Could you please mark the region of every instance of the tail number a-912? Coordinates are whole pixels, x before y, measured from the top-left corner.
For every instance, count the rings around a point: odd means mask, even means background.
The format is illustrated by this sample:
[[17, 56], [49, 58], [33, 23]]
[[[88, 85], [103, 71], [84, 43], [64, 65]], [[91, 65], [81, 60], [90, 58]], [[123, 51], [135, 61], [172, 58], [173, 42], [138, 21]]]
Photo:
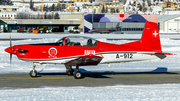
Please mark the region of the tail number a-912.
[[116, 58], [121, 58], [128, 59], [132, 59], [133, 58], [133, 54], [131, 53], [123, 53], [125, 54], [120, 54], [122, 55], [118, 54], [117, 53]]

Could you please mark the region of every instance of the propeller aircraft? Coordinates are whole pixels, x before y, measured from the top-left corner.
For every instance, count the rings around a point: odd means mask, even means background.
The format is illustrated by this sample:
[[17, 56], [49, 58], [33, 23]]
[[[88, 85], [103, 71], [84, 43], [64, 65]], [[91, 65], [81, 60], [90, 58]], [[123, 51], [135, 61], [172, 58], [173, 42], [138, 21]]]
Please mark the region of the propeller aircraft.
[[[166, 55], [174, 55], [170, 53], [166, 53], [162, 52], [161, 48], [160, 37], [157, 23], [151, 22], [146, 22], [141, 40], [136, 41], [119, 45], [109, 43], [101, 42], [92, 38], [81, 36], [70, 36], [64, 37], [56, 42], [54, 43], [44, 43], [32, 44], [14, 45], [13, 47], [10, 39], [10, 47], [6, 48], [5, 51], [11, 54], [9, 58], [12, 58], [12, 54], [16, 55], [19, 59], [24, 61], [31, 62], [34, 64], [32, 69], [29, 73], [31, 77], [36, 77], [38, 74], [35, 68], [38, 64], [64, 64], [66, 68], [66, 74], [69, 75], [74, 75], [75, 78], [78, 79], [82, 78], [82, 73], [79, 69], [80, 66], [96, 65], [101, 64], [108, 63], [120, 63], [136, 61], [144, 61], [151, 60], [162, 59], [166, 57]], [[72, 67], [72, 66], [76, 66], [76, 72]]]

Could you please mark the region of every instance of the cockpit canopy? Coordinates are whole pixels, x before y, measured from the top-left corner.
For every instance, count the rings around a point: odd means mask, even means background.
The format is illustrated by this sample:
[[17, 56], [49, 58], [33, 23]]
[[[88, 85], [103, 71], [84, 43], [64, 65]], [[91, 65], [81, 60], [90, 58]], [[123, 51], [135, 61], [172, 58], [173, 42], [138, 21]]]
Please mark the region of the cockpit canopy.
[[97, 42], [98, 41], [92, 38], [81, 36], [68, 36], [66, 37], [65, 37], [57, 41], [56, 43], [59, 43], [59, 45], [64, 46], [64, 43], [66, 43], [66, 46], [79, 46], [92, 47], [96, 47]]

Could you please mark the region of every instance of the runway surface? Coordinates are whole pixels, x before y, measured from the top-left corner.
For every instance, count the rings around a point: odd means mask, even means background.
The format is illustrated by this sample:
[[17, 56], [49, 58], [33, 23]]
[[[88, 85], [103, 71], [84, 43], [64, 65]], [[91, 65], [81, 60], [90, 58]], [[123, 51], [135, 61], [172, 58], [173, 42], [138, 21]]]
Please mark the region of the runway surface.
[[74, 77], [72, 76], [68, 76], [64, 73], [45, 73], [39, 74], [39, 76], [35, 78], [31, 78], [28, 73], [22, 73], [4, 74], [0, 74], [0, 88], [3, 87], [7, 87], [26, 88], [36, 88], [46, 86], [54, 86], [52, 87], [61, 86], [106, 86], [123, 84], [124, 85], [130, 85], [149, 84], [159, 84], [180, 83], [180, 72], [169, 72], [165, 73], [110, 73], [106, 74], [102, 73], [84, 73], [84, 78], [80, 79], [74, 79]]

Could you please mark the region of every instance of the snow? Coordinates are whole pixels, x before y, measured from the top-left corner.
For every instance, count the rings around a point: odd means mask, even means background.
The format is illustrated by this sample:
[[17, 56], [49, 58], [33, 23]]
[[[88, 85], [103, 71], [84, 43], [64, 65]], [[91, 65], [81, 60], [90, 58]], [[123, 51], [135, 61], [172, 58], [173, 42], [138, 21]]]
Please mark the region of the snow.
[[49, 101], [98, 101], [146, 101], [179, 101], [180, 99], [180, 84], [158, 84], [156, 85], [117, 85], [113, 86], [93, 87], [49, 87], [35, 88], [23, 89], [19, 88], [15, 89], [13, 88], [4, 88], [0, 89], [0, 100], [3, 101], [25, 101], [23, 100], [30, 101], [44, 101], [42, 100]]
[[[0, 101], [10, 101], [33, 100], [37, 101], [42, 100], [50, 101], [59, 100], [85, 100], [89, 101], [94, 100], [103, 100], [134, 101], [160, 101], [176, 101], [180, 100], [180, 84], [157, 84], [153, 85], [114, 85], [110, 86], [90, 87], [83, 87], [79, 86], [75, 87], [52, 87], [30, 88], [0, 88]], [[167, 71], [180, 71], [180, 60], [179, 56], [180, 52], [180, 40], [172, 40], [175, 39], [180, 39], [180, 35], [176, 34], [172, 35], [161, 35], [161, 39], [162, 49], [165, 52], [173, 53], [178, 55], [167, 56], [165, 59], [156, 61], [134, 62], [124, 63], [120, 64], [118, 63], [114, 63], [110, 64], [110, 68], [107, 64], [101, 64], [97, 66], [93, 66], [81, 67], [81, 68], [86, 70], [82, 72], [134, 72]], [[0, 73], [27, 73], [30, 71], [33, 64], [19, 60], [16, 56], [13, 55], [11, 66], [10, 63], [10, 55], [3, 50], [10, 45], [9, 41], [0, 41]], [[69, 36], [69, 34], [37, 34], [15, 33], [0, 33], [0, 39], [8, 39], [11, 34], [11, 38], [41, 38], [39, 39], [32, 39], [24, 40], [12, 41], [13, 45], [39, 43], [54, 42], [63, 37], [64, 36]], [[99, 34], [74, 34], [79, 35], [91, 37], [98, 40], [111, 43], [120, 44], [130, 42], [133, 40], [108, 40], [105, 38], [112, 38], [116, 39], [121, 38], [128, 39], [126, 38], [135, 39], [140, 39], [142, 34], [103, 34], [105, 35]], [[65, 68], [64, 65], [56, 65], [49, 64], [45, 65], [39, 65], [36, 69], [40, 72], [57, 72], [55, 71], [65, 72]]]

